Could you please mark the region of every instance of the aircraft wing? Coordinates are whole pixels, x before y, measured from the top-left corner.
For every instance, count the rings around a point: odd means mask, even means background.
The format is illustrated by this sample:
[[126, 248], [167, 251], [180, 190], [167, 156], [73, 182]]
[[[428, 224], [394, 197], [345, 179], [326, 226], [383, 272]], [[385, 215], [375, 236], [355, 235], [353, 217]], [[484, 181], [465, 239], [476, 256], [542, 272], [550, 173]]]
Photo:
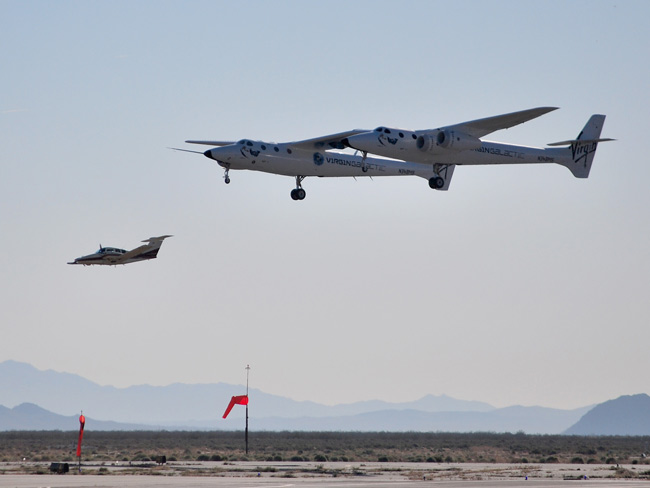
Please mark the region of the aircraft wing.
[[323, 150], [332, 149], [343, 149], [346, 147], [342, 141], [346, 138], [350, 136], [370, 131], [362, 129], [357, 129], [348, 131], [332, 134], [310, 139], [309, 139], [288, 143], [293, 147], [301, 149], [319, 149]]
[[446, 130], [453, 130], [471, 135], [475, 137], [479, 138], [496, 131], [509, 128], [523, 123], [555, 110], [559, 107], [539, 107], [531, 109], [465, 122], [440, 128]]
[[198, 140], [186, 140], [185, 143], [197, 144], [213, 146], [226, 146], [231, 145], [236, 143], [236, 141], [220, 141]]

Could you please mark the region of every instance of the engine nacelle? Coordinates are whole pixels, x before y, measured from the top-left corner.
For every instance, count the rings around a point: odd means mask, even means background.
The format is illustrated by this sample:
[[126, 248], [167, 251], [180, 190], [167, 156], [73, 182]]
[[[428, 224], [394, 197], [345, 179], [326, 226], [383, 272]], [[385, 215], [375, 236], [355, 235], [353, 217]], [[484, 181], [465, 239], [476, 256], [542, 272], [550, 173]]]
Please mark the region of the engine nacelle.
[[475, 137], [461, 132], [450, 130], [441, 130], [433, 133], [421, 135], [417, 138], [416, 144], [417, 148], [424, 152], [439, 153], [446, 150], [459, 151], [477, 149], [481, 147], [481, 140]]

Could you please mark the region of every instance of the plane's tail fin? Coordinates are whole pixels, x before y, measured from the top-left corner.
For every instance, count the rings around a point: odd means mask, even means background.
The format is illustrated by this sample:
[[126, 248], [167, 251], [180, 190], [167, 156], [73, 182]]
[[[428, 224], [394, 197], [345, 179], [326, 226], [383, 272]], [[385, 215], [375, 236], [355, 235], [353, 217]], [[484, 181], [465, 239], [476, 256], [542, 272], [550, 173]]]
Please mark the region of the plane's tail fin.
[[547, 144], [550, 146], [571, 146], [565, 149], [567, 157], [558, 162], [567, 167], [573, 174], [576, 178], [587, 178], [589, 175], [594, 156], [599, 142], [612, 141], [615, 139], [605, 138], [600, 138], [606, 115], [594, 114], [590, 118], [576, 139]]
[[163, 235], [165, 236], [153, 237], [141, 241], [147, 243], [146, 246], [142, 246], [137, 249], [142, 253], [137, 256], [143, 259], [151, 259], [156, 258], [164, 240], [169, 237], [174, 237], [171, 235]]

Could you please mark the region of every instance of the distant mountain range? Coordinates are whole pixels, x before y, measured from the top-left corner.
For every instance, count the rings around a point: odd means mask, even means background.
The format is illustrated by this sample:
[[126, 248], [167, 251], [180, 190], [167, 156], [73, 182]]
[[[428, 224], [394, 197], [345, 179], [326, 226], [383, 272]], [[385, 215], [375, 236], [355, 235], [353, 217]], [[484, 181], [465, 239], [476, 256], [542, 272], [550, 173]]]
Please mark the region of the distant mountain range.
[[[214, 430], [242, 430], [245, 409], [236, 407], [226, 420], [220, 419], [230, 397], [244, 393], [246, 387], [221, 383], [211, 384], [175, 384], [159, 387], [145, 385], [120, 388], [99, 385], [74, 374], [38, 370], [29, 364], [12, 361], [0, 362], [0, 430], [74, 430], [78, 428], [78, 412], [83, 409], [87, 427], [99, 430], [189, 429]], [[329, 406], [311, 402], [301, 402], [251, 389], [249, 393], [250, 428], [256, 430], [371, 431], [525, 432], [539, 434], [580, 433], [572, 430], [587, 418], [587, 413], [618, 400], [572, 410], [516, 406], [498, 409], [486, 403], [460, 400], [445, 396], [428, 395], [416, 401], [399, 403], [371, 401]], [[645, 397], [648, 402], [635, 404], [640, 416], [650, 417], [650, 396], [637, 395], [630, 398]], [[598, 435], [598, 425], [605, 425], [599, 416], [587, 430]], [[649, 428], [637, 435], [650, 435]], [[604, 415], [616, 416], [615, 409]]]
[[[71, 416], [65, 416], [56, 414], [30, 403], [23, 403], [11, 409], [0, 405], [0, 431], [17, 430], [74, 430], [79, 428], [79, 414]], [[151, 426], [121, 423], [110, 421], [91, 420], [91, 425], [94, 430], [152, 430]]]
[[574, 425], [564, 432], [568, 434], [581, 435], [650, 435], [650, 396], [642, 394], [627, 396], [622, 396], [614, 400], [607, 401], [596, 406], [588, 412]]

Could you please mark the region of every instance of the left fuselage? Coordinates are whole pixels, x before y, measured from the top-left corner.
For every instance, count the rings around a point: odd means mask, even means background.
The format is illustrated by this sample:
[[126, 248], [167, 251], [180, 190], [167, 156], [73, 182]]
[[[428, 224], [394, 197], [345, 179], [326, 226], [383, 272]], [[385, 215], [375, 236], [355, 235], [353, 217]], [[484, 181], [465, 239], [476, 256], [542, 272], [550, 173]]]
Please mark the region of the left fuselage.
[[302, 148], [292, 148], [290, 143], [276, 144], [250, 141], [246, 140], [232, 145], [219, 147], [208, 150], [204, 154], [208, 157], [215, 160], [221, 165], [230, 169], [244, 169], [290, 176], [349, 177], [415, 175], [428, 178], [432, 173], [432, 168], [417, 163], [372, 157], [363, 158], [362, 156], [323, 150], [306, 150]]

